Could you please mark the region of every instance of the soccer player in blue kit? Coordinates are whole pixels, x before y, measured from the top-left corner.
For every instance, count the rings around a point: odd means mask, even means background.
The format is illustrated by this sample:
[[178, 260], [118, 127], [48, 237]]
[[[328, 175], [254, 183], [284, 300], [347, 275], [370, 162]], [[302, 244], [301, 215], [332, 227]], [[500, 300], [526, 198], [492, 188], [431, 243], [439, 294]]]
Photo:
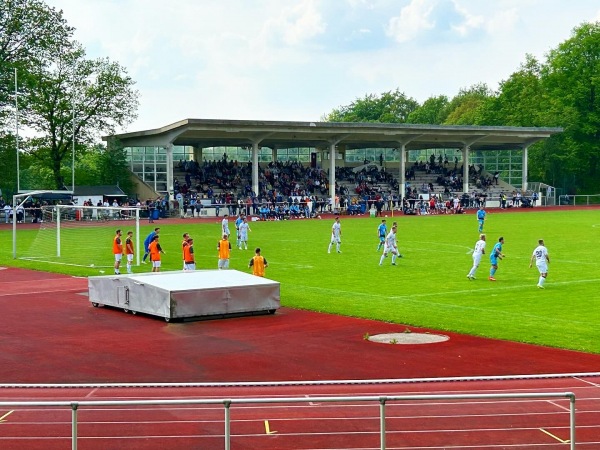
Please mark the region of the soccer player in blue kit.
[[479, 233], [481, 233], [483, 232], [484, 222], [485, 221], [486, 211], [485, 212], [484, 208], [482, 204], [477, 212], [477, 217], [479, 224]]
[[377, 252], [379, 252], [384, 245], [387, 234], [386, 220], [382, 218], [382, 223], [378, 226], [377, 230], [379, 239], [379, 243], [377, 248]]
[[493, 248], [490, 254], [490, 260], [491, 264], [489, 280], [492, 281], [496, 281], [494, 276], [498, 268], [498, 260], [504, 259], [505, 255], [502, 252], [502, 247], [504, 243], [504, 238], [500, 237], [498, 241]]

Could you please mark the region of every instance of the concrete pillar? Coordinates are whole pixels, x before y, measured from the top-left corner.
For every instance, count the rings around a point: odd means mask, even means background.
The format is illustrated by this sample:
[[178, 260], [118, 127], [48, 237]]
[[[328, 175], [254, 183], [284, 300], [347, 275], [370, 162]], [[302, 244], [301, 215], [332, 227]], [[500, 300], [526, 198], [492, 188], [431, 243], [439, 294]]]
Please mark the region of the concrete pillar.
[[259, 172], [258, 167], [259, 169], [259, 149], [258, 142], [254, 142], [252, 146], [252, 188], [253, 192], [257, 195], [259, 194], [259, 178], [258, 176]]
[[406, 189], [406, 180], [405, 176], [406, 170], [406, 144], [402, 143], [399, 149], [399, 181], [400, 179], [399, 187], [399, 198], [402, 199], [405, 197]]
[[469, 191], [469, 163], [468, 165], [469, 157], [469, 152], [470, 148], [469, 146], [465, 146], [462, 150], [463, 166], [463, 193], [468, 193]]
[[332, 206], [332, 210], [335, 209], [335, 166], [336, 148], [336, 144], [332, 143], [329, 150], [330, 159], [329, 174], [329, 189], [330, 201]]
[[173, 161], [173, 144], [166, 145], [166, 162], [167, 184], [167, 191], [169, 195], [169, 201], [171, 206], [174, 199], [174, 187], [173, 170], [174, 166]]
[[194, 146], [193, 149], [193, 160], [197, 162], [197, 163], [201, 165], [203, 161], [203, 148]]
[[522, 162], [522, 186], [521, 190], [523, 194], [528, 190], [528, 146], [523, 147]]

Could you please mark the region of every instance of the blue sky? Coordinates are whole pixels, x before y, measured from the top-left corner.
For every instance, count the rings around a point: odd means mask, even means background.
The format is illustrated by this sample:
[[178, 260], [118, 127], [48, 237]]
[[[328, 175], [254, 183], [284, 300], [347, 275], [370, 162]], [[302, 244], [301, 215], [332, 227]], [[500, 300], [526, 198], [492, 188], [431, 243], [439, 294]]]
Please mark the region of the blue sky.
[[462, 88], [483, 82], [493, 89], [519, 67], [528, 52], [542, 61], [547, 52], [569, 37], [573, 28], [585, 21], [600, 21], [600, 3], [594, 0], [228, 0], [45, 0], [49, 5], [62, 10], [69, 24], [76, 28], [75, 38], [83, 44], [89, 58], [108, 57], [124, 66], [135, 81], [141, 96], [137, 119], [121, 132], [156, 128], [187, 118], [316, 121], [334, 108], [349, 104], [358, 97], [398, 89], [421, 103], [431, 96], [444, 94], [451, 98]]

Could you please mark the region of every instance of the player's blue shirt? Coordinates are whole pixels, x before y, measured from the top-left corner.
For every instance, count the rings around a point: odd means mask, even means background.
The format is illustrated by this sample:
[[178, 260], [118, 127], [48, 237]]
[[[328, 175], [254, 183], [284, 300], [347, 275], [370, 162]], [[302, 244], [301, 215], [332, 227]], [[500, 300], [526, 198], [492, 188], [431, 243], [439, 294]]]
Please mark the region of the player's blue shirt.
[[239, 229], [239, 225], [243, 222], [243, 219], [240, 217], [238, 217], [235, 222], [236, 229]]
[[381, 237], [385, 238], [385, 237], [387, 234], [387, 230], [386, 225], [382, 223], [378, 227], [378, 231], [379, 237]]
[[486, 214], [485, 210], [478, 210], [477, 214], [477, 218], [480, 220], [484, 220], [486, 215]]
[[502, 253], [502, 244], [499, 242], [495, 244], [490, 255], [490, 260], [495, 261], [497, 260], [498, 256], [498, 255]]
[[145, 238], [144, 243], [144, 248], [147, 250], [155, 235], [156, 235], [156, 231], [153, 231]]

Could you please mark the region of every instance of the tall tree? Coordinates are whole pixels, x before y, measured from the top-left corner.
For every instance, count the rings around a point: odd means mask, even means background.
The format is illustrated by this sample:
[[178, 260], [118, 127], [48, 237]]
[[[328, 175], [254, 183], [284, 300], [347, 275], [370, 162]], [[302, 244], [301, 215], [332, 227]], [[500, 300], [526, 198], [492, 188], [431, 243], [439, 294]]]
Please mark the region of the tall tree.
[[11, 98], [14, 92], [14, 68], [22, 73], [27, 72], [30, 68], [39, 66], [53, 60], [59, 49], [72, 39], [73, 28], [69, 27], [62, 16], [62, 12], [49, 7], [43, 2], [39, 0], [2, 0], [0, 4], [0, 112], [6, 113], [6, 109], [14, 104]]
[[405, 123], [410, 113], [414, 111], [419, 106], [418, 102], [396, 89], [395, 91], [391, 91], [385, 92], [378, 96], [372, 94], [356, 100], [349, 105], [335, 109], [331, 112], [323, 117], [323, 121], [334, 122], [369, 122], [392, 123]]
[[93, 60], [85, 60], [85, 53], [79, 45], [75, 44], [72, 48], [68, 45], [50, 67], [42, 66], [28, 78], [30, 109], [25, 119], [27, 126], [39, 133], [39, 137], [30, 140], [30, 154], [41, 163], [50, 167], [54, 175], [55, 188], [62, 188], [65, 184], [61, 170], [65, 161], [72, 157], [74, 137], [77, 145], [92, 145], [101, 133], [113, 133], [116, 127], [125, 125], [133, 119], [138, 105], [137, 92], [133, 88], [134, 82], [120, 65], [104, 58]]
[[[26, 80], [30, 69], [44, 64], [48, 61], [52, 61], [58, 52], [58, 48], [69, 42], [74, 30], [67, 25], [60, 11], [50, 8], [40, 0], [1, 0], [0, 5], [0, 159], [2, 167], [1, 187], [4, 193], [13, 194], [17, 185], [16, 151], [17, 147], [16, 132], [17, 116], [15, 112], [15, 69], [17, 73], [18, 85], [21, 95], [17, 98], [21, 117], [27, 112]], [[26, 169], [26, 158], [21, 161], [20, 168]]]
[[461, 89], [457, 95], [451, 100], [441, 113], [441, 117], [443, 120], [443, 124], [450, 125], [480, 125], [482, 121], [482, 114], [486, 104], [493, 95], [493, 93], [485, 83], [481, 83], [470, 87]]
[[582, 24], [574, 29], [571, 37], [550, 52], [542, 72], [542, 82], [552, 102], [551, 106], [556, 114], [556, 122], [565, 129], [564, 133], [558, 138], [562, 144], [560, 151], [564, 153], [563, 170], [567, 172], [563, 178], [571, 181], [573, 185], [597, 190], [600, 174], [600, 22]]
[[407, 119], [407, 123], [420, 124], [427, 124], [438, 125], [444, 122], [442, 118], [445, 111], [448, 106], [449, 100], [445, 95], [441, 95], [428, 98], [422, 105], [410, 113]]
[[[8, 117], [14, 108], [11, 89], [14, 84], [14, 68], [18, 68], [19, 92], [19, 114], [21, 126], [28, 129], [28, 135], [35, 135], [21, 142], [20, 149], [32, 158], [26, 159], [45, 170], [31, 168], [27, 171], [46, 174], [48, 168], [52, 174], [52, 188], [61, 188], [65, 185], [64, 172], [70, 172], [74, 143], [76, 152], [86, 147], [91, 147], [101, 134], [109, 134], [133, 120], [138, 106], [138, 93], [133, 88], [134, 82], [120, 65], [105, 58], [92, 60], [86, 59], [84, 49], [72, 38], [73, 30], [62, 17], [62, 12], [48, 6], [39, 0], [3, 0], [0, 4], [0, 132], [8, 129]], [[3, 145], [0, 152], [15, 152]], [[0, 142], [15, 142], [9, 138]], [[40, 181], [46, 177], [39, 176]]]
[[536, 126], [549, 126], [557, 121], [548, 110], [549, 100], [542, 85], [541, 76], [541, 65], [533, 56], [528, 54], [525, 62], [521, 64], [519, 70], [513, 73], [507, 80], [503, 80], [500, 84], [498, 94], [489, 98], [482, 111], [481, 121], [486, 125], [535, 127]]

